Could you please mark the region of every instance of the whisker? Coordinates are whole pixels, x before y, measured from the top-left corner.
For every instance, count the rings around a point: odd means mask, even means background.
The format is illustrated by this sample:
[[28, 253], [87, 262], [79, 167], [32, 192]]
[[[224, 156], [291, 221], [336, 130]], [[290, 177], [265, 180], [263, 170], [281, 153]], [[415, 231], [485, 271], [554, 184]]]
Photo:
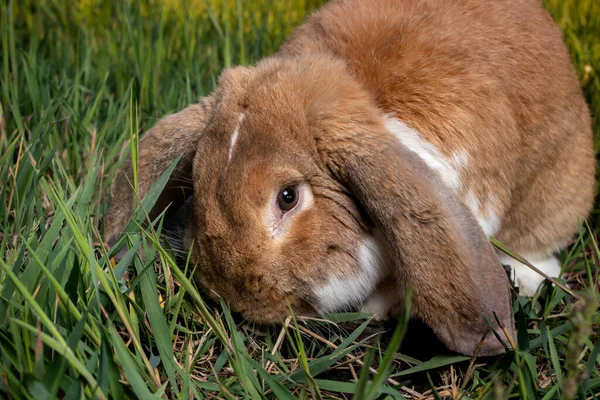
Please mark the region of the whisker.
[[293, 291], [290, 293], [309, 304], [312, 307], [318, 312], [319, 308], [316, 304], [314, 304], [311, 300], [299, 293], [297, 293], [294, 291]]

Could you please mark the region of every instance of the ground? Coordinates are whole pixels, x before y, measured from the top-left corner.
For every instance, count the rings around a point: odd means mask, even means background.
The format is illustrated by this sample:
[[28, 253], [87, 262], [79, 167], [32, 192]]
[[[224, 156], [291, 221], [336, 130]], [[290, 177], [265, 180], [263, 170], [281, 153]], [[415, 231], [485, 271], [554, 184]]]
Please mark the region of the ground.
[[[321, 1], [307, 0], [244, 2], [237, 0], [145, 0], [109, 1], [1, 0], [0, 9], [0, 212], [0, 392], [5, 398], [127, 398], [131, 397], [310, 398], [509, 398], [597, 398], [600, 391], [600, 346], [597, 302], [600, 218], [598, 204], [567, 250], [559, 256], [574, 294], [547, 284], [534, 299], [514, 297], [518, 346], [501, 358], [475, 359], [446, 352], [425, 327], [412, 323], [398, 352], [407, 323], [369, 324], [364, 315], [344, 314], [334, 316], [331, 322], [296, 319], [281, 327], [257, 327], [239, 321], [220, 305], [207, 304], [188, 277], [188, 267], [178, 267], [168, 253], [148, 239], [142, 244], [134, 239], [134, 249], [116, 265], [102, 242], [99, 221], [105, 210], [107, 188], [132, 143], [161, 116], [182, 108], [213, 89], [218, 73], [227, 66], [250, 63], [275, 50], [281, 42]], [[600, 145], [600, 3], [596, 0], [545, 0], [546, 5], [563, 30], [594, 118], [596, 151]], [[143, 245], [149, 261], [156, 254], [157, 262], [145, 264], [133, 254]]]

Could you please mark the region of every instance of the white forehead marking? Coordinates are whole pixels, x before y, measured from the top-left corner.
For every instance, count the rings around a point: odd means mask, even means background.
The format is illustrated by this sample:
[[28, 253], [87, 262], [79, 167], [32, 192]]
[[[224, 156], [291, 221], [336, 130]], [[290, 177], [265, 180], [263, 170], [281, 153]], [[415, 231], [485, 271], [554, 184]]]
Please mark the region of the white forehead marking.
[[493, 209], [497, 198], [491, 193], [487, 202], [481, 204], [471, 188], [465, 188], [460, 175], [460, 171], [468, 167], [469, 155], [465, 150], [458, 150], [449, 157], [445, 157], [435, 145], [423, 139], [419, 133], [395, 117], [386, 116], [384, 120], [385, 126], [396, 138], [400, 143], [420, 157], [431, 169], [435, 171], [445, 184], [457, 194], [462, 202], [468, 207], [487, 236], [492, 236], [497, 233], [500, 228], [500, 219]]
[[365, 299], [373, 293], [383, 274], [384, 264], [384, 258], [381, 244], [371, 236], [368, 236], [358, 250], [359, 262], [359, 271], [355, 274], [342, 277], [338, 276], [331, 276], [326, 283], [315, 290], [315, 294], [319, 307], [319, 312], [324, 313], [339, 311], [354, 306], [361, 305]]
[[237, 119], [236, 127], [235, 128], [231, 137], [230, 150], [229, 148], [228, 159], [228, 165], [231, 160], [234, 148], [236, 144], [238, 138], [240, 126], [243, 121], [245, 117], [245, 113], [240, 113]]

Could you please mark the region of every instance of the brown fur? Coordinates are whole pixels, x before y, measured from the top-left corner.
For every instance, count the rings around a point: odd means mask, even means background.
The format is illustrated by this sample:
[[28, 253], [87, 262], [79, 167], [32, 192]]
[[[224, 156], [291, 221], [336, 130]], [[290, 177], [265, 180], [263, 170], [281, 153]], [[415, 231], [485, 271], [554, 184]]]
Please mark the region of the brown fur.
[[[376, 1], [339, 0], [328, 3], [295, 32], [279, 53], [252, 67], [239, 67], [223, 72], [216, 92], [202, 102], [157, 123], [140, 144], [140, 197], [179, 154], [184, 156], [179, 168], [193, 176], [194, 217], [189, 226], [193, 245], [192, 261], [198, 264], [198, 281], [211, 295], [224, 297], [235, 310], [258, 322], [274, 322], [288, 314], [288, 304], [303, 314], [317, 311], [314, 289], [332, 277], [359, 276], [360, 266], [357, 250], [366, 236], [377, 230], [383, 235], [392, 260], [379, 279], [397, 284], [397, 302], [392, 311], [400, 309], [406, 287], [414, 290], [414, 313], [428, 323], [450, 349], [471, 355], [496, 313], [509, 331], [514, 334], [506, 276], [484, 234], [469, 211], [424, 162], [396, 141], [383, 125], [383, 112], [407, 122], [448, 156], [458, 149], [469, 153], [469, 164], [460, 177], [483, 203], [493, 195], [496, 199], [494, 211], [502, 219], [498, 238], [517, 251], [551, 251], [565, 243], [592, 206], [594, 166], [589, 115], [558, 30], [537, 1], [428, 0]], [[290, 184], [308, 185], [315, 204], [286, 218], [291, 222], [283, 237], [274, 238], [265, 224], [265, 212], [280, 188]], [[116, 238], [131, 214], [132, 196], [126, 181], [132, 167], [127, 164], [116, 182], [105, 228], [109, 237]], [[498, 354], [504, 350], [492, 334], [488, 334], [481, 354]], [[239, 124], [239, 136], [229, 161], [232, 133]], [[173, 192], [166, 191], [157, 210], [173, 199]]]
[[283, 46], [281, 54], [299, 56], [316, 52], [331, 54], [346, 60], [353, 74], [371, 95], [379, 108], [407, 122], [447, 155], [458, 149], [467, 149], [472, 161], [462, 179], [466, 187], [473, 187], [481, 202], [493, 193], [497, 200], [494, 212], [502, 218], [502, 228], [496, 237], [518, 252], [555, 250], [569, 240], [579, 221], [585, 219], [593, 203], [594, 159], [590, 117], [567, 51], [561, 40], [561, 33], [539, 1], [421, 0], [380, 0], [375, 8], [370, 2], [350, 1], [331, 2], [309, 18]]

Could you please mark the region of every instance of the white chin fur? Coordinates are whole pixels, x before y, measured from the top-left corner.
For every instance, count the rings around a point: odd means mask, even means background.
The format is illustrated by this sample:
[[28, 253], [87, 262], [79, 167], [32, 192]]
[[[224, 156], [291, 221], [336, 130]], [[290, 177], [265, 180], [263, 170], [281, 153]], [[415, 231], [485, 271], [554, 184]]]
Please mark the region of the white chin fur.
[[314, 291], [319, 307], [319, 313], [327, 313], [339, 311], [361, 305], [374, 291], [382, 276], [384, 268], [384, 261], [383, 252], [377, 240], [370, 236], [368, 236], [360, 247], [358, 255], [359, 260], [358, 271], [354, 274], [347, 276], [331, 276], [324, 285], [320, 286]]
[[[510, 266], [512, 275], [516, 286], [519, 287], [519, 294], [523, 296], [533, 296], [538, 288], [545, 278], [540, 275], [524, 264], [505, 254], [500, 254], [499, 257], [502, 264]], [[529, 254], [525, 254], [520, 255], [526, 260], [534, 266], [551, 277], [559, 277], [561, 270], [561, 265], [559, 261], [555, 256], [551, 255]]]

